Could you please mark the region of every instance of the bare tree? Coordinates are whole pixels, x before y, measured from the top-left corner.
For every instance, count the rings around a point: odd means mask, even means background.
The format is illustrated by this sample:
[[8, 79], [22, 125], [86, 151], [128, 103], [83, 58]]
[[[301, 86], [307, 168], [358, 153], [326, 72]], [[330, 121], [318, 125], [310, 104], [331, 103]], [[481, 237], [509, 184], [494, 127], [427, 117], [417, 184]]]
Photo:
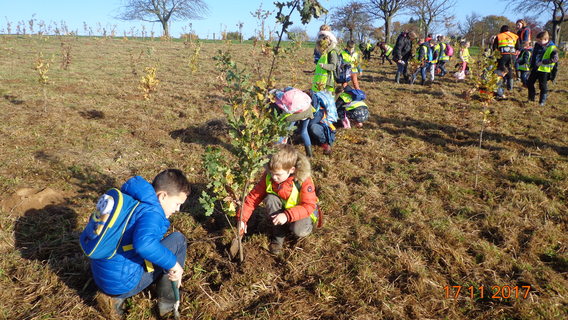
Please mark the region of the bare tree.
[[343, 6], [335, 8], [335, 9], [331, 18], [331, 24], [335, 29], [349, 32], [349, 40], [353, 40], [355, 32], [366, 30], [368, 29], [368, 25], [371, 21], [371, 17], [368, 13], [363, 3], [355, 1], [352, 1]]
[[202, 19], [208, 12], [207, 4], [201, 0], [128, 0], [122, 9], [122, 13], [118, 17], [118, 19], [125, 20], [138, 20], [150, 22], [160, 22], [162, 26], [164, 36], [169, 36], [169, 22], [175, 20]]
[[441, 21], [442, 16], [450, 11], [455, 6], [456, 2], [455, 0], [410, 0], [409, 10], [417, 16], [421, 25], [425, 37], [429, 34], [430, 30], [432, 24], [436, 22]]
[[398, 13], [405, 9], [409, 5], [409, 0], [370, 0], [367, 4], [368, 9], [371, 15], [375, 17], [384, 21], [385, 41], [390, 43], [392, 24], [392, 18]]
[[507, 8], [512, 6], [514, 10], [520, 13], [534, 12], [538, 15], [544, 14], [545, 12], [549, 12], [551, 14], [552, 36], [553, 41], [558, 44], [560, 39], [561, 27], [562, 22], [568, 21], [568, 0], [502, 0], [503, 1], [508, 2]]

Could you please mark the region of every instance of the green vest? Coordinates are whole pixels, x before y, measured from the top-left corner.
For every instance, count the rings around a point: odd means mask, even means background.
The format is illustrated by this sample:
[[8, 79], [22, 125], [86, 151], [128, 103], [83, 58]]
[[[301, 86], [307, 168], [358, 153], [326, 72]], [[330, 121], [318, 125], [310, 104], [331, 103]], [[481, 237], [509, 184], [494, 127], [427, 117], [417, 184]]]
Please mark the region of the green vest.
[[[558, 48], [554, 45], [548, 45], [548, 46], [542, 58], [543, 60], [546, 59], [550, 59], [551, 56], [553, 51], [557, 49]], [[538, 71], [549, 73], [551, 72], [555, 64], [556, 63], [553, 63], [549, 64], [544, 64], [538, 67]]]
[[313, 78], [312, 86], [311, 90], [315, 92], [322, 91], [326, 89], [327, 82], [331, 72], [324, 69], [319, 64], [328, 64], [328, 59], [329, 51], [321, 56], [317, 63], [314, 77]]
[[446, 55], [445, 50], [446, 52], [447, 44], [445, 43], [440, 43], [440, 53], [439, 60], [442, 61], [447, 61], [451, 58], [450, 57]]
[[[289, 209], [298, 205], [300, 198], [299, 188], [301, 187], [295, 180], [292, 187], [292, 191], [288, 199], [281, 199], [285, 209]], [[267, 173], [266, 178], [266, 190], [267, 194], [271, 194], [278, 195], [272, 188], [272, 182], [270, 173]], [[310, 217], [313, 222], [316, 223], [318, 218], [315, 213], [311, 213]]]
[[532, 52], [527, 50], [522, 52], [520, 57], [526, 56], [525, 59], [525, 63], [523, 64], [519, 64], [518, 68], [517, 69], [521, 71], [530, 71], [530, 63]]
[[363, 101], [356, 101], [351, 103], [350, 102], [347, 106], [346, 104], [346, 110], [349, 111], [357, 108], [363, 106], [367, 107], [366, 103]]
[[386, 56], [390, 56], [393, 50], [393, 47], [392, 47], [388, 45], [386, 45], [386, 50], [385, 54]]
[[462, 58], [464, 62], [469, 63], [471, 58], [471, 56], [469, 52], [469, 48], [464, 48], [462, 54]]

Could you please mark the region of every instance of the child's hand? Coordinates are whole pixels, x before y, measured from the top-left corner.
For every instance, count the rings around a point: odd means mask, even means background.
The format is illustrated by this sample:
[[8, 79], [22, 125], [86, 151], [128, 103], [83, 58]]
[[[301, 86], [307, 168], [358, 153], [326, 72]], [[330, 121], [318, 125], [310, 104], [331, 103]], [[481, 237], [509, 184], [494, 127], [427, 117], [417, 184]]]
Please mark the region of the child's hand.
[[281, 225], [285, 224], [288, 220], [288, 219], [285, 213], [280, 213], [276, 215], [275, 214], [272, 218], [272, 221], [274, 225]]
[[176, 262], [175, 266], [171, 269], [168, 272], [168, 277], [170, 281], [178, 281], [179, 285], [181, 285], [181, 282], [183, 273], [183, 269], [180, 264]]
[[238, 234], [242, 237], [245, 234], [247, 233], [247, 226], [245, 222], [243, 221], [238, 222], [240, 223], [240, 229], [239, 227], [240, 234]]

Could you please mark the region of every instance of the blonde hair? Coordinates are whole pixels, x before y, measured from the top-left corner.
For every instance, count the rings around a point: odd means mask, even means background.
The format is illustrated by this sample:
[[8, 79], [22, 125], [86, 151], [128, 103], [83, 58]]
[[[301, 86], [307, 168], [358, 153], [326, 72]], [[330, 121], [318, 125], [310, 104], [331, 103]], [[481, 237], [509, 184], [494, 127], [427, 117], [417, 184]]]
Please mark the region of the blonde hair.
[[298, 160], [299, 154], [297, 150], [293, 146], [288, 144], [287, 144], [277, 146], [277, 153], [273, 154], [270, 160], [268, 167], [271, 171], [283, 169], [281, 170], [289, 170], [294, 167], [295, 167]]
[[537, 39], [545, 40], [549, 40], [550, 39], [550, 35], [549, 35], [548, 31], [543, 31], [539, 33], [536, 36]]
[[520, 19], [516, 21], [517, 25], [519, 23], [524, 27], [528, 26], [527, 25], [526, 21], [522, 19]]
[[331, 27], [329, 25], [325, 24], [319, 27], [321, 28], [318, 30], [323, 31], [331, 31]]

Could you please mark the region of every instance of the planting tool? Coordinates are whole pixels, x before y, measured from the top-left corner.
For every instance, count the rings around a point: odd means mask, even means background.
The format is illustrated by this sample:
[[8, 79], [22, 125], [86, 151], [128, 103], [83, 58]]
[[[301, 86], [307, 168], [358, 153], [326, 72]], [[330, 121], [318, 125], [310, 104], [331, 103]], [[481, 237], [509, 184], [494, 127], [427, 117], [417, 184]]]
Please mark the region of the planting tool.
[[178, 281], [172, 281], [172, 287], [174, 294], [175, 300], [173, 312], [174, 312], [174, 319], [178, 320], [181, 319], [180, 312], [179, 314], [180, 298], [180, 294], [178, 285]]

